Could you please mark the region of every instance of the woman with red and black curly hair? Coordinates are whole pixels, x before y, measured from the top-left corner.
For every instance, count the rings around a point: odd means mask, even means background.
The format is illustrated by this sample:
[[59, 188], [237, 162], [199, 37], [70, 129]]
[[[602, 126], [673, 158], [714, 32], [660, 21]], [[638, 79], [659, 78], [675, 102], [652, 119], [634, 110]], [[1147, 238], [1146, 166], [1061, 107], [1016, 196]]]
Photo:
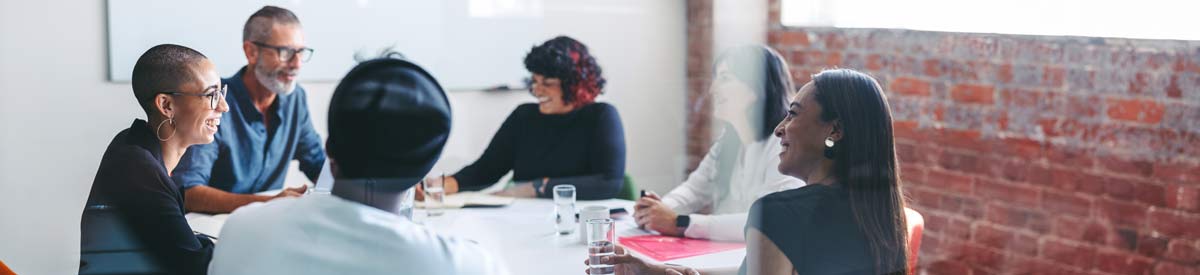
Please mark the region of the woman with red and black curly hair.
[[517, 184], [497, 194], [520, 197], [552, 197], [553, 186], [566, 184], [575, 185], [578, 199], [608, 199], [617, 195], [623, 184], [625, 161], [625, 142], [621, 120], [616, 109], [611, 105], [594, 101], [602, 92], [606, 82], [596, 61], [585, 45], [570, 37], [559, 36], [533, 48], [525, 57], [524, 64], [532, 74], [530, 92], [538, 102], [519, 105], [504, 122], [483, 154], [477, 161], [445, 179], [444, 189], [448, 194], [461, 190], [479, 190], [490, 186], [511, 170]]

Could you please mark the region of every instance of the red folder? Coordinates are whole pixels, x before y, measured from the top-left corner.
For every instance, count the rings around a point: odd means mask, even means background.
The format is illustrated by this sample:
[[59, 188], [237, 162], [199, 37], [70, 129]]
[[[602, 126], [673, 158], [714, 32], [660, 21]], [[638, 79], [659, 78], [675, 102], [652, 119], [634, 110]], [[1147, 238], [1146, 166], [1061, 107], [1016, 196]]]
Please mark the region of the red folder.
[[745, 248], [745, 243], [727, 242], [720, 242], [667, 236], [651, 235], [640, 235], [642, 236], [624, 237], [619, 237], [619, 243], [625, 247], [633, 250], [661, 262], [677, 259], [720, 252], [736, 249]]

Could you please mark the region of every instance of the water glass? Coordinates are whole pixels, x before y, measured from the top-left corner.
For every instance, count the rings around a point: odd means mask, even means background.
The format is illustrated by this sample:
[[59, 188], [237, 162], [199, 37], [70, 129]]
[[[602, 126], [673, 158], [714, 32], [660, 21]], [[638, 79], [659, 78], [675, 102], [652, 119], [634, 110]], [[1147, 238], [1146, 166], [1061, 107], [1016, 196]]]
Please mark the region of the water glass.
[[615, 255], [614, 223], [612, 219], [592, 219], [586, 221], [586, 230], [589, 260], [589, 274], [605, 274], [609, 275], [614, 274], [614, 266], [611, 264], [604, 264], [600, 261], [603, 257]]
[[428, 216], [439, 216], [443, 214], [445, 192], [443, 183], [445, 178], [444, 174], [438, 179], [426, 179], [422, 181], [424, 192], [424, 205]]
[[415, 203], [415, 186], [404, 191], [401, 195], [399, 205], [399, 209], [400, 215], [411, 220], [413, 219], [413, 214]]
[[559, 185], [553, 187], [553, 199], [555, 203], [556, 223], [557, 232], [561, 235], [565, 235], [573, 233], [576, 227], [575, 205], [576, 201], [576, 188], [572, 185]]

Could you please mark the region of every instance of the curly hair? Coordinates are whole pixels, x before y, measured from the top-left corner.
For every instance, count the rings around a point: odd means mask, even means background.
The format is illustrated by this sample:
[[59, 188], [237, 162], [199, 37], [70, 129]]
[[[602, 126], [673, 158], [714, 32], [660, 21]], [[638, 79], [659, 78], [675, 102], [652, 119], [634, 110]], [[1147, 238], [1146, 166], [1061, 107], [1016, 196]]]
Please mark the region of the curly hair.
[[575, 39], [565, 36], [558, 36], [538, 46], [533, 47], [523, 60], [527, 71], [549, 78], [557, 78], [562, 81], [563, 101], [576, 107], [582, 106], [592, 103], [598, 95], [602, 94], [606, 81], [602, 75], [600, 67], [585, 45]]

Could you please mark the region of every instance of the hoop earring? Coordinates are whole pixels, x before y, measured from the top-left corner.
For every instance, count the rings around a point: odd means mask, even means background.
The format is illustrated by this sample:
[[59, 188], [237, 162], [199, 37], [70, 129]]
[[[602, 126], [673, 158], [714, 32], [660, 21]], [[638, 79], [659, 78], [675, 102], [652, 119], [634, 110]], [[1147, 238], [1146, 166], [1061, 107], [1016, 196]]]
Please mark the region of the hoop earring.
[[[161, 141], [166, 141], [173, 137], [176, 133], [176, 128], [174, 128], [175, 125], [173, 121], [173, 118], [168, 118], [168, 119], [161, 122], [160, 123], [156, 128], [156, 132], [155, 133], [157, 138]], [[166, 138], [162, 138], [159, 134], [161, 131], [162, 126], [169, 122], [172, 126], [172, 130], [171, 135]]]
[[834, 159], [834, 153], [835, 153], [834, 149], [835, 143], [830, 136], [825, 139], [825, 147], [823, 153], [824, 157], [828, 158], [829, 159]]

